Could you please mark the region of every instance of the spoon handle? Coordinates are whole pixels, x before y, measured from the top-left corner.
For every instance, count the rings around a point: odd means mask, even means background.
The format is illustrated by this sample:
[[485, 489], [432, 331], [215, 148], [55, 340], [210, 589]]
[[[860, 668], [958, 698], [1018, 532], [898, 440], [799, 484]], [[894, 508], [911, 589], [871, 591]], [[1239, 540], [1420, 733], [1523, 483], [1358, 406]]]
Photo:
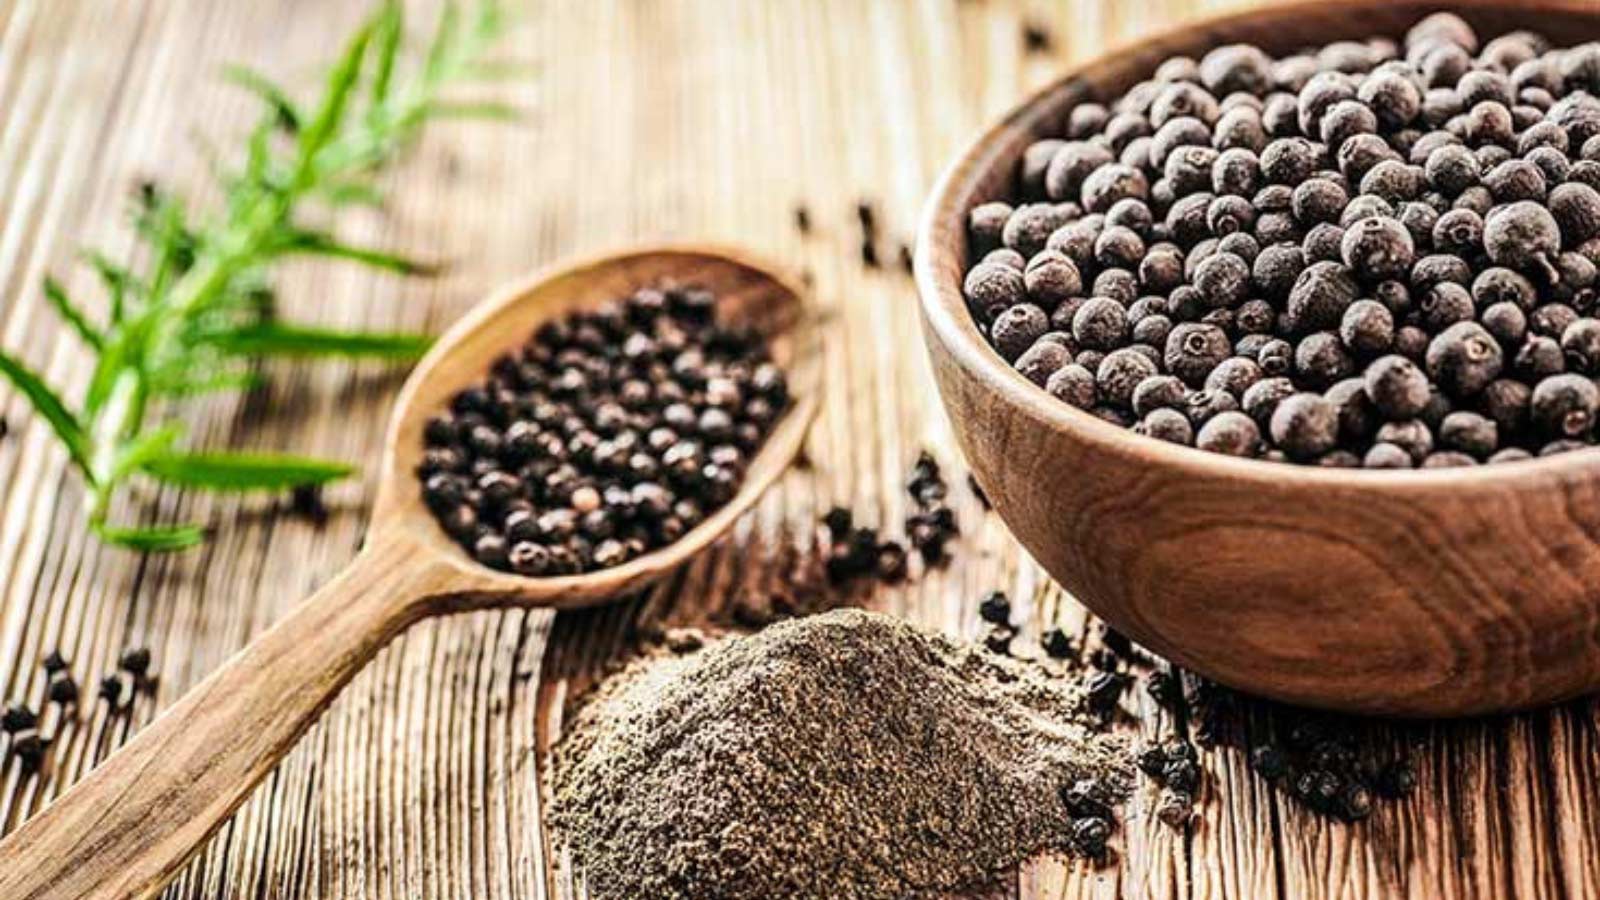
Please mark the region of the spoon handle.
[[353, 564], [178, 701], [94, 771], [0, 843], [0, 896], [9, 900], [121, 900], [154, 897], [199, 846], [245, 800], [349, 680], [397, 634], [422, 614], [422, 604], [412, 601], [441, 589], [444, 576], [437, 560], [403, 539], [375, 538]]

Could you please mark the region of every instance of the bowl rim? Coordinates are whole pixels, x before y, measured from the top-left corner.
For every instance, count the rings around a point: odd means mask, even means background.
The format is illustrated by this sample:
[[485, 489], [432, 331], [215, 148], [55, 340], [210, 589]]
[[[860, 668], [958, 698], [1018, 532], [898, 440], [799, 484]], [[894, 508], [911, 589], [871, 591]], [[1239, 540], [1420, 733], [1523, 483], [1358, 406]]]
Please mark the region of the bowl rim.
[[[1242, 22], [1262, 17], [1289, 18], [1299, 10], [1325, 7], [1328, 0], [1294, 0], [1284, 3], [1190, 19], [1113, 46], [1066, 69], [1065, 73], [1030, 93], [982, 129], [942, 171], [924, 205], [918, 227], [914, 257], [915, 288], [927, 328], [965, 375], [1042, 425], [1103, 451], [1199, 476], [1223, 478], [1277, 487], [1365, 488], [1435, 494], [1468, 486], [1502, 488], [1542, 486], [1593, 476], [1600, 468], [1593, 454], [1600, 446], [1502, 464], [1426, 469], [1383, 470], [1335, 468], [1235, 457], [1162, 441], [1116, 425], [1055, 399], [1012, 367], [984, 339], [967, 308], [959, 280], [944, 279], [941, 270], [965, 274], [965, 204], [981, 180], [997, 165], [1007, 136], [1031, 132], [1051, 98], [1114, 59], [1192, 35], [1210, 34], [1215, 45], [1227, 43], [1225, 35]], [[1445, 3], [1415, 0], [1343, 0], [1350, 9], [1412, 7], [1419, 13], [1489, 9], [1535, 14], [1544, 10], [1588, 14], [1600, 19], [1600, 8], [1590, 0], [1455, 0]], [[945, 240], [939, 232], [949, 226], [955, 235]]]

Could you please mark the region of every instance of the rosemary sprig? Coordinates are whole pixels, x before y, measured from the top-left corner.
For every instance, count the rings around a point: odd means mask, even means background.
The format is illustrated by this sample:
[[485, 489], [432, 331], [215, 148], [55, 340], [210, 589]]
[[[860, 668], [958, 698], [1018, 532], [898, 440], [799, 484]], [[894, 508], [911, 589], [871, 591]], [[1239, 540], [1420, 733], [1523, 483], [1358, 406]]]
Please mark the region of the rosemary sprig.
[[448, 84], [492, 72], [482, 56], [502, 30], [502, 12], [490, 1], [466, 16], [453, 4], [446, 5], [425, 51], [413, 66], [401, 64], [405, 30], [401, 5], [391, 0], [357, 30], [328, 74], [321, 95], [305, 105], [265, 76], [241, 66], [227, 68], [226, 78], [261, 98], [264, 109], [237, 162], [219, 172], [225, 200], [218, 211], [201, 216], [152, 184], [141, 187], [133, 227], [144, 248], [137, 265], [122, 265], [94, 251], [85, 255], [105, 289], [104, 313], [92, 316], [54, 279], [45, 280], [44, 295], [96, 361], [81, 403], [71, 404], [11, 353], [0, 351], [0, 376], [11, 382], [55, 432], [87, 486], [88, 521], [102, 540], [144, 551], [176, 551], [202, 542], [205, 529], [193, 524], [128, 527], [107, 520], [114, 496], [134, 478], [212, 491], [272, 491], [346, 478], [354, 469], [342, 463], [275, 454], [179, 450], [182, 427], [176, 418], [154, 423], [153, 412], [189, 396], [257, 384], [259, 359], [276, 356], [414, 359], [429, 346], [423, 335], [351, 332], [277, 321], [265, 275], [272, 264], [290, 255], [320, 255], [408, 275], [431, 274], [438, 267], [375, 248], [357, 246], [303, 222], [302, 209], [309, 200], [332, 207], [383, 202], [374, 176], [417, 138], [427, 121], [449, 117], [504, 118], [512, 112], [500, 104], [451, 102], [440, 95]]

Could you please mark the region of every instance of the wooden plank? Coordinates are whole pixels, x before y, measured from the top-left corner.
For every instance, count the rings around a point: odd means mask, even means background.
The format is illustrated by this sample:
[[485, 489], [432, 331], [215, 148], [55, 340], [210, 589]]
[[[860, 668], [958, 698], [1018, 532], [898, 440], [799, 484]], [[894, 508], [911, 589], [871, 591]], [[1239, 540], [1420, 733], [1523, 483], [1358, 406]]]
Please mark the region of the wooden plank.
[[[811, 273], [828, 316], [828, 403], [807, 447], [813, 467], [791, 473], [725, 543], [648, 600], [584, 614], [480, 613], [417, 626], [363, 673], [271, 779], [171, 888], [168, 897], [524, 898], [566, 895], [539, 826], [537, 729], [557, 719], [563, 684], [538, 676], [582, 671], [618, 648], [632, 614], [689, 622], [778, 591], [820, 591], [813, 522], [834, 502], [891, 525], [907, 513], [900, 477], [920, 446], [960, 472], [917, 338], [912, 289], [894, 260], [939, 169], [980, 124], [1075, 60], [1117, 41], [1226, 4], [941, 0], [534, 4], [515, 28], [507, 52], [540, 68], [510, 96], [532, 112], [521, 126], [451, 125], [432, 135], [393, 179], [393, 207], [345, 220], [352, 236], [456, 261], [438, 282], [408, 282], [324, 264], [294, 266], [278, 282], [288, 312], [334, 324], [440, 328], [498, 282], [565, 255], [666, 235], [745, 243]], [[1238, 746], [1205, 756], [1211, 784], [1189, 836], [1147, 821], [1155, 793], [1143, 787], [1131, 805], [1118, 868], [1100, 872], [1048, 861], [1025, 867], [1008, 895], [1059, 897], [1595, 896], [1600, 890], [1600, 705], [1586, 700], [1525, 717], [1439, 726], [1361, 726], [1375, 745], [1417, 744], [1423, 764], [1420, 797], [1354, 828], [1307, 818], [1248, 771]], [[152, 174], [181, 187], [203, 184], [189, 134], [238, 135], [249, 118], [249, 100], [213, 78], [222, 61], [246, 59], [301, 83], [361, 13], [360, 5], [17, 0], [0, 6], [0, 337], [69, 388], [82, 387], [84, 367], [36, 290], [44, 270], [68, 273], [71, 288], [90, 292], [92, 279], [70, 263], [80, 242], [127, 248], [123, 213], [133, 181]], [[10, 398], [1, 409], [14, 428], [0, 444], [0, 682], [8, 697], [38, 703], [45, 685], [36, 660], [61, 645], [89, 685], [132, 643], [152, 646], [163, 686], [126, 721], [87, 706], [43, 778], [0, 773], [0, 828], [13, 828], [348, 560], [360, 541], [371, 478], [332, 490], [333, 518], [320, 530], [265, 503], [158, 494], [128, 506], [128, 514], [197, 515], [226, 524], [213, 546], [184, 558], [144, 560], [82, 538], [81, 491], [46, 432]], [[195, 409], [196, 434], [206, 442], [373, 459], [398, 374], [369, 365], [278, 365], [264, 395]], [[897, 588], [847, 597], [961, 633], [976, 635], [975, 598], [994, 585], [1034, 598], [1041, 615], [1088, 633], [1090, 619], [1019, 554], [1004, 528], [952, 479], [964, 533], [954, 565]], [[870, 200], [882, 221], [881, 270], [862, 267], [855, 203]], [[1049, 54], [1020, 55], [1022, 24], [1043, 23], [1055, 38]], [[1177, 728], [1141, 698], [1136, 728], [1153, 737]], [[803, 202], [816, 224], [810, 236], [795, 233], [792, 209]]]

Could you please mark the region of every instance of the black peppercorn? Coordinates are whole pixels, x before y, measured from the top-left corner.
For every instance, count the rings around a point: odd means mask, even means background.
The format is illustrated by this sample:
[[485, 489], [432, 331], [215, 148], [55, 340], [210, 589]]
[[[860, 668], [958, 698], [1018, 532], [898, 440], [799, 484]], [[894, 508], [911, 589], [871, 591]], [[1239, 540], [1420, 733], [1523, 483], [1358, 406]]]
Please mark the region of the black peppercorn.
[[1340, 252], [1343, 262], [1357, 277], [1370, 282], [1375, 282], [1398, 277], [1408, 272], [1413, 260], [1413, 242], [1409, 231], [1397, 220], [1381, 216], [1374, 216], [1360, 221], [1347, 228], [1341, 241]]
[[1592, 318], [1577, 318], [1565, 327], [1560, 336], [1560, 345], [1569, 371], [1592, 375], [1600, 374], [1600, 320]]
[[13, 703], [7, 706], [0, 716], [0, 729], [9, 734], [15, 734], [22, 731], [38, 727], [38, 715], [26, 705]]
[[988, 593], [981, 599], [978, 610], [980, 618], [987, 622], [998, 625], [1008, 625], [1011, 613], [1011, 605], [1007, 596], [1003, 591], [995, 590]]
[[1375, 300], [1358, 300], [1347, 307], [1339, 326], [1339, 338], [1351, 352], [1363, 355], [1372, 355], [1385, 352], [1391, 347], [1394, 339], [1394, 317], [1387, 307]]
[[1175, 791], [1191, 793], [1199, 787], [1201, 775], [1200, 769], [1194, 759], [1172, 758], [1169, 752], [1169, 760], [1163, 769], [1162, 776], [1165, 786]]
[[1498, 376], [1503, 364], [1503, 354], [1498, 343], [1482, 326], [1472, 322], [1460, 322], [1445, 329], [1430, 342], [1426, 355], [1427, 373], [1445, 390], [1457, 396], [1469, 396], [1480, 391]]
[[1334, 407], [1319, 395], [1301, 392], [1279, 402], [1270, 420], [1270, 432], [1275, 444], [1293, 457], [1299, 459], [1313, 458], [1333, 448], [1338, 436], [1338, 415]]
[[1192, 793], [1185, 791], [1168, 788], [1162, 791], [1157, 802], [1155, 812], [1156, 818], [1164, 824], [1173, 828], [1184, 828], [1192, 819], [1194, 814]]
[[1070, 639], [1060, 627], [1052, 627], [1043, 633], [1041, 640], [1041, 646], [1047, 655], [1054, 659], [1065, 659], [1074, 653], [1074, 647]]
[[1322, 261], [1311, 264], [1300, 273], [1289, 292], [1286, 309], [1287, 325], [1298, 333], [1338, 327], [1346, 308], [1358, 298], [1358, 287], [1350, 270], [1340, 262]]
[[1195, 446], [1203, 450], [1241, 457], [1254, 457], [1260, 453], [1260, 431], [1255, 420], [1245, 413], [1236, 411], [1224, 411], [1208, 419], [1201, 427], [1195, 439]]
[[1204, 384], [1205, 379], [1216, 366], [1231, 355], [1231, 346], [1225, 332], [1216, 326], [1196, 323], [1182, 323], [1171, 330], [1166, 343], [1163, 360], [1168, 371], [1191, 386], [1198, 387]]
[[1296, 391], [1290, 379], [1285, 377], [1267, 377], [1247, 389], [1241, 400], [1241, 409], [1258, 425], [1258, 434], [1266, 429], [1277, 406], [1284, 399], [1293, 395]]
[[1283, 339], [1272, 339], [1262, 344], [1257, 353], [1256, 359], [1264, 374], [1274, 377], [1286, 375], [1293, 369], [1294, 347]]
[[1389, 763], [1380, 770], [1375, 786], [1384, 797], [1399, 798], [1408, 796], [1415, 791], [1417, 780], [1415, 770], [1409, 762], [1402, 760]]
[[1399, 448], [1408, 454], [1414, 463], [1419, 463], [1431, 453], [1434, 445], [1432, 432], [1426, 423], [1419, 419], [1387, 422], [1380, 427], [1375, 436], [1377, 444], [1389, 444]]
[[1297, 221], [1306, 227], [1321, 222], [1337, 223], [1349, 200], [1346, 190], [1330, 178], [1322, 177], [1305, 180], [1295, 188], [1292, 201], [1292, 211]]
[[1493, 209], [1486, 218], [1483, 237], [1486, 254], [1497, 264], [1525, 271], [1548, 272], [1552, 267], [1551, 258], [1560, 250], [1561, 234], [1556, 221], [1549, 210], [1531, 201], [1520, 201]]
[[1074, 363], [1066, 365], [1052, 373], [1045, 385], [1046, 389], [1052, 396], [1080, 409], [1089, 409], [1098, 402], [1095, 375], [1083, 366]]
[[119, 658], [118, 667], [136, 678], [142, 678], [148, 673], [151, 663], [151, 654], [148, 649], [140, 647], [127, 650]]
[[998, 263], [981, 263], [965, 276], [964, 294], [971, 309], [986, 320], [994, 318], [1002, 311], [1022, 301], [1026, 295], [1026, 285], [1023, 272], [1016, 268]]
[[1274, 745], [1268, 744], [1253, 748], [1250, 755], [1250, 763], [1252, 768], [1264, 778], [1270, 781], [1277, 781], [1289, 773], [1289, 763], [1282, 751]]
[[1323, 331], [1308, 335], [1302, 339], [1295, 349], [1293, 368], [1301, 383], [1318, 388], [1324, 388], [1354, 372], [1355, 363], [1339, 337], [1332, 332]]
[[24, 772], [31, 773], [37, 770], [42, 766], [48, 742], [36, 732], [30, 732], [16, 736], [10, 744], [9, 752], [18, 759]]
[[43, 660], [41, 666], [47, 675], [53, 675], [65, 671], [69, 668], [69, 664], [59, 649], [51, 651]]
[[1596, 413], [1600, 408], [1600, 391], [1590, 379], [1576, 374], [1559, 374], [1543, 378], [1533, 389], [1529, 403], [1530, 422], [1545, 436], [1556, 439], [1586, 437], [1593, 429]]
[[991, 340], [996, 349], [1009, 361], [1014, 361], [1035, 343], [1049, 328], [1049, 321], [1045, 311], [1029, 303], [1020, 303], [1004, 310], [996, 316], [990, 328]]
[[1590, 185], [1578, 182], [1568, 182], [1555, 186], [1548, 198], [1548, 208], [1559, 228], [1562, 238], [1570, 244], [1577, 244], [1600, 235], [1600, 192]]
[[101, 699], [105, 700], [114, 713], [119, 707], [124, 691], [123, 681], [115, 675], [109, 675], [102, 678], [97, 689], [97, 694]]
[[1072, 326], [1074, 337], [1083, 348], [1107, 351], [1118, 347], [1128, 331], [1126, 311], [1121, 303], [1101, 297], [1097, 297], [1089, 300], [1082, 305], [1074, 316]]
[[1130, 681], [1129, 676], [1117, 672], [1101, 671], [1090, 676], [1086, 689], [1086, 701], [1090, 710], [1101, 715], [1108, 715], [1115, 710]]
[[1072, 848], [1078, 855], [1090, 859], [1101, 859], [1107, 854], [1106, 844], [1111, 832], [1109, 821], [1098, 817], [1085, 817], [1074, 820], [1072, 828]]
[[1187, 415], [1176, 410], [1163, 408], [1153, 410], [1142, 418], [1133, 428], [1136, 433], [1164, 441], [1187, 446], [1194, 442], [1194, 429]]
[[79, 689], [75, 680], [69, 675], [59, 672], [55, 677], [51, 678], [47, 687], [47, 697], [53, 703], [65, 706], [76, 705], [79, 695]]

